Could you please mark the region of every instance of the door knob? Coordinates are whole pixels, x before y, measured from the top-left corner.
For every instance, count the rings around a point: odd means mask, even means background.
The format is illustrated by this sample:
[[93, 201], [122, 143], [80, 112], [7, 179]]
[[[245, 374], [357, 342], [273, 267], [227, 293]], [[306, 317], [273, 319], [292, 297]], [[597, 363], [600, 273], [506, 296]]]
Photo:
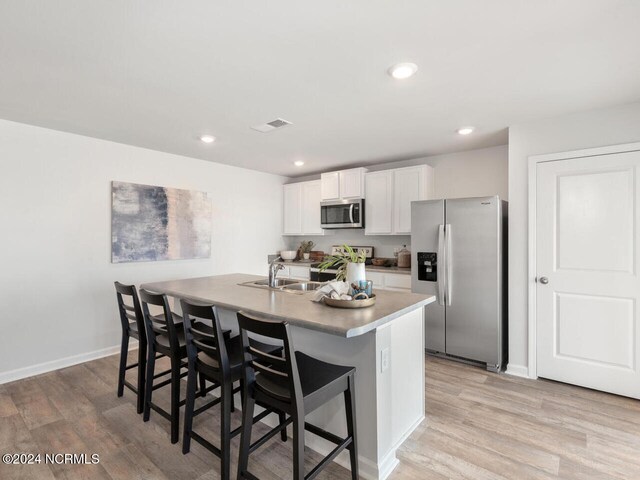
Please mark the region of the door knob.
[[544, 285], [545, 285], [549, 283], [549, 279], [546, 277], [540, 277], [538, 282]]

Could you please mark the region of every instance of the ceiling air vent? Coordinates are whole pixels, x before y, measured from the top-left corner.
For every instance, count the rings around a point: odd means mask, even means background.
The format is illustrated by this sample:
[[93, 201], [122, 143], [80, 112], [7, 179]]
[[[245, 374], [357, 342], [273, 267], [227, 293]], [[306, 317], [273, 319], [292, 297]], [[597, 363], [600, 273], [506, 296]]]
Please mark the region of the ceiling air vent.
[[267, 133], [272, 131], [292, 124], [293, 123], [280, 118], [274, 120], [263, 124], [250, 127], [255, 130], [263, 133]]

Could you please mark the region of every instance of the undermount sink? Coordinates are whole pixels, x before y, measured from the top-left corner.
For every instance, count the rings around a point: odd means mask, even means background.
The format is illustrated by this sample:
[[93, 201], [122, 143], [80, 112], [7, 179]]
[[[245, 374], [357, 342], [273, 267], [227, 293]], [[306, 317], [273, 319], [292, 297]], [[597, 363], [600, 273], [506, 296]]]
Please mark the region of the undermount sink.
[[300, 291], [313, 291], [319, 289], [323, 284], [322, 282], [307, 281], [301, 282], [287, 285], [283, 287], [283, 290]]
[[[241, 285], [248, 286], [258, 287], [263, 288], [273, 288], [269, 286], [268, 278], [259, 280], [251, 281], [242, 283]], [[288, 285], [295, 284], [299, 283], [301, 281], [296, 280], [281, 278], [276, 278], [274, 284], [275, 282], [274, 288], [278, 289]]]
[[279, 291], [284, 291], [292, 293], [303, 293], [309, 291], [313, 291], [321, 287], [323, 284], [322, 282], [306, 281], [297, 280], [282, 278], [275, 278], [275, 287], [270, 287], [267, 279], [256, 280], [242, 283], [240, 285], [274, 290]]

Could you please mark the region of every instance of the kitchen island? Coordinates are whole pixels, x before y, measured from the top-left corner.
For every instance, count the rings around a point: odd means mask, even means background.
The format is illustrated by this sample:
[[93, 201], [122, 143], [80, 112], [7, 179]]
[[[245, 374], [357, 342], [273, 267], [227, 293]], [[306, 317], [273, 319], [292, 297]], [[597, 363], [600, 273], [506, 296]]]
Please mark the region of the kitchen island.
[[[264, 278], [251, 275], [232, 274], [143, 284], [141, 288], [163, 293], [177, 299], [182, 298], [211, 303], [217, 306], [222, 326], [237, 332], [236, 312], [241, 310], [249, 314], [276, 321], [289, 321], [296, 349], [328, 362], [356, 367], [356, 390], [357, 424], [360, 474], [364, 478], [385, 479], [398, 463], [395, 451], [424, 418], [424, 307], [435, 300], [433, 296], [378, 290], [375, 306], [363, 309], [336, 309], [310, 300], [313, 293], [290, 292], [249, 286], [245, 284]], [[343, 398], [337, 397], [308, 416], [308, 421], [339, 435], [346, 433]], [[333, 445], [307, 431], [305, 439], [307, 446], [325, 455], [333, 449]], [[348, 468], [348, 455], [344, 452], [335, 460]], [[266, 419], [275, 424], [276, 419]]]

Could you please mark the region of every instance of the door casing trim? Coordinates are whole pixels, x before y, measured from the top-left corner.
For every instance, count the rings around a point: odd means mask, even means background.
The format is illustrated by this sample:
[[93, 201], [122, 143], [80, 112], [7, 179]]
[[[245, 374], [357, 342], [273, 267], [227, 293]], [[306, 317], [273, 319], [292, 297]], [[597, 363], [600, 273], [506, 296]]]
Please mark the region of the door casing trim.
[[528, 157], [528, 268], [527, 272], [528, 296], [528, 378], [538, 379], [537, 370], [537, 343], [536, 280], [537, 275], [536, 268], [536, 232], [537, 214], [536, 210], [537, 194], [537, 167], [539, 163], [591, 157], [640, 151], [640, 142], [629, 143], [547, 154], [533, 155]]

